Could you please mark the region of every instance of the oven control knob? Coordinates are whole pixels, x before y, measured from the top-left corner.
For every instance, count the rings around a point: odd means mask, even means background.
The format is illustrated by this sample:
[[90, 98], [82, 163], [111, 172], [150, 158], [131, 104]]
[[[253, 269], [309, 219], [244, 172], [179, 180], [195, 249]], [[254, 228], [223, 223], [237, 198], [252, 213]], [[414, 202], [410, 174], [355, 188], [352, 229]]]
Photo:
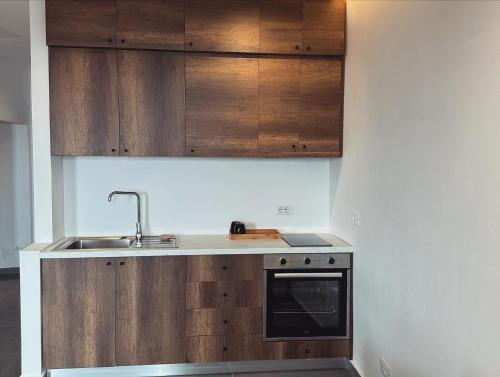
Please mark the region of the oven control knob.
[[280, 264], [283, 265], [284, 265], [288, 262], [287, 261], [285, 258], [281, 258], [280, 260]]
[[335, 259], [332, 257], [331, 256], [328, 260], [329, 265], [330, 264], [334, 264], [335, 263]]
[[311, 262], [310, 258], [306, 258], [304, 261], [306, 265], [309, 265]]

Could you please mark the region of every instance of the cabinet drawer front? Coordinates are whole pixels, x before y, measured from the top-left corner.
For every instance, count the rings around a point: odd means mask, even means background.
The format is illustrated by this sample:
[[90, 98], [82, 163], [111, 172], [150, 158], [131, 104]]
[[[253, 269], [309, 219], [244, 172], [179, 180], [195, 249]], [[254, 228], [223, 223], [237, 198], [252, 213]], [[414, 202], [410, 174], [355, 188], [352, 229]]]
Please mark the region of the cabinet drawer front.
[[264, 342], [264, 358], [276, 360], [289, 359], [324, 358], [331, 358], [335, 357], [348, 358], [350, 355], [350, 340], [318, 340], [316, 341], [299, 341], [277, 342]]
[[230, 335], [262, 333], [262, 308], [232, 308], [230, 309], [193, 309], [187, 310], [186, 317], [186, 336]]
[[224, 360], [224, 337], [220, 336], [195, 336], [195, 337], [186, 337], [186, 352], [185, 354], [187, 363], [196, 363], [219, 362]]
[[262, 280], [256, 281], [226, 282], [188, 282], [186, 288], [186, 304], [188, 309], [209, 308], [253, 307], [262, 307]]
[[227, 265], [228, 267], [226, 273], [225, 280], [230, 281], [257, 281], [262, 279], [263, 275], [263, 255], [232, 255], [227, 257]]
[[190, 282], [213, 281], [223, 281], [223, 273], [227, 268], [225, 256], [189, 256], [187, 260], [187, 281]]
[[263, 273], [263, 255], [232, 255], [230, 256], [189, 256], [187, 262], [187, 282], [217, 281], [257, 281], [262, 279]]

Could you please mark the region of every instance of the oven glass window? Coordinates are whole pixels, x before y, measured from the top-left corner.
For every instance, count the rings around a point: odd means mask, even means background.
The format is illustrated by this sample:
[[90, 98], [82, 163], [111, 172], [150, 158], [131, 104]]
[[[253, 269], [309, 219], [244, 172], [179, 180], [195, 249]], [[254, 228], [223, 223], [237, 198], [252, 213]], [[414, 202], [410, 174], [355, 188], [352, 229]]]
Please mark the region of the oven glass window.
[[288, 271], [284, 273], [270, 270], [267, 277], [268, 282], [266, 324], [266, 332], [267, 338], [346, 336], [347, 299], [346, 294], [346, 273], [331, 273], [332, 277], [307, 277], [307, 273], [312, 271]]

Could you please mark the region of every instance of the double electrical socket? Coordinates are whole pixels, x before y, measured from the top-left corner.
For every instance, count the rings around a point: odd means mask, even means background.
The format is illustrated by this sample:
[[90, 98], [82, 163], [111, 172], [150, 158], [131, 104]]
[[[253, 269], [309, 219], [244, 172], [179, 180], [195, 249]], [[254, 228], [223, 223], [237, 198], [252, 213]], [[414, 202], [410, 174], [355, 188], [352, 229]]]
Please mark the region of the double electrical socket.
[[390, 377], [390, 368], [388, 364], [384, 359], [383, 357], [380, 357], [380, 361], [379, 359], [380, 365], [380, 371], [383, 377]]
[[286, 216], [293, 215], [294, 211], [293, 207], [290, 205], [280, 205], [276, 207], [276, 214], [282, 216]]

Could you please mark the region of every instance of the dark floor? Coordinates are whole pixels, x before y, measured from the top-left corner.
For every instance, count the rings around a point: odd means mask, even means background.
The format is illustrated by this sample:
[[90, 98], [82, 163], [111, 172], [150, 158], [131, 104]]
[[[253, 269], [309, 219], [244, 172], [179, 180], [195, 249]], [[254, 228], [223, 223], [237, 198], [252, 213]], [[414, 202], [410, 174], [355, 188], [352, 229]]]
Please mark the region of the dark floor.
[[20, 377], [20, 320], [19, 297], [19, 279], [16, 277], [5, 279], [0, 279], [0, 377]]

